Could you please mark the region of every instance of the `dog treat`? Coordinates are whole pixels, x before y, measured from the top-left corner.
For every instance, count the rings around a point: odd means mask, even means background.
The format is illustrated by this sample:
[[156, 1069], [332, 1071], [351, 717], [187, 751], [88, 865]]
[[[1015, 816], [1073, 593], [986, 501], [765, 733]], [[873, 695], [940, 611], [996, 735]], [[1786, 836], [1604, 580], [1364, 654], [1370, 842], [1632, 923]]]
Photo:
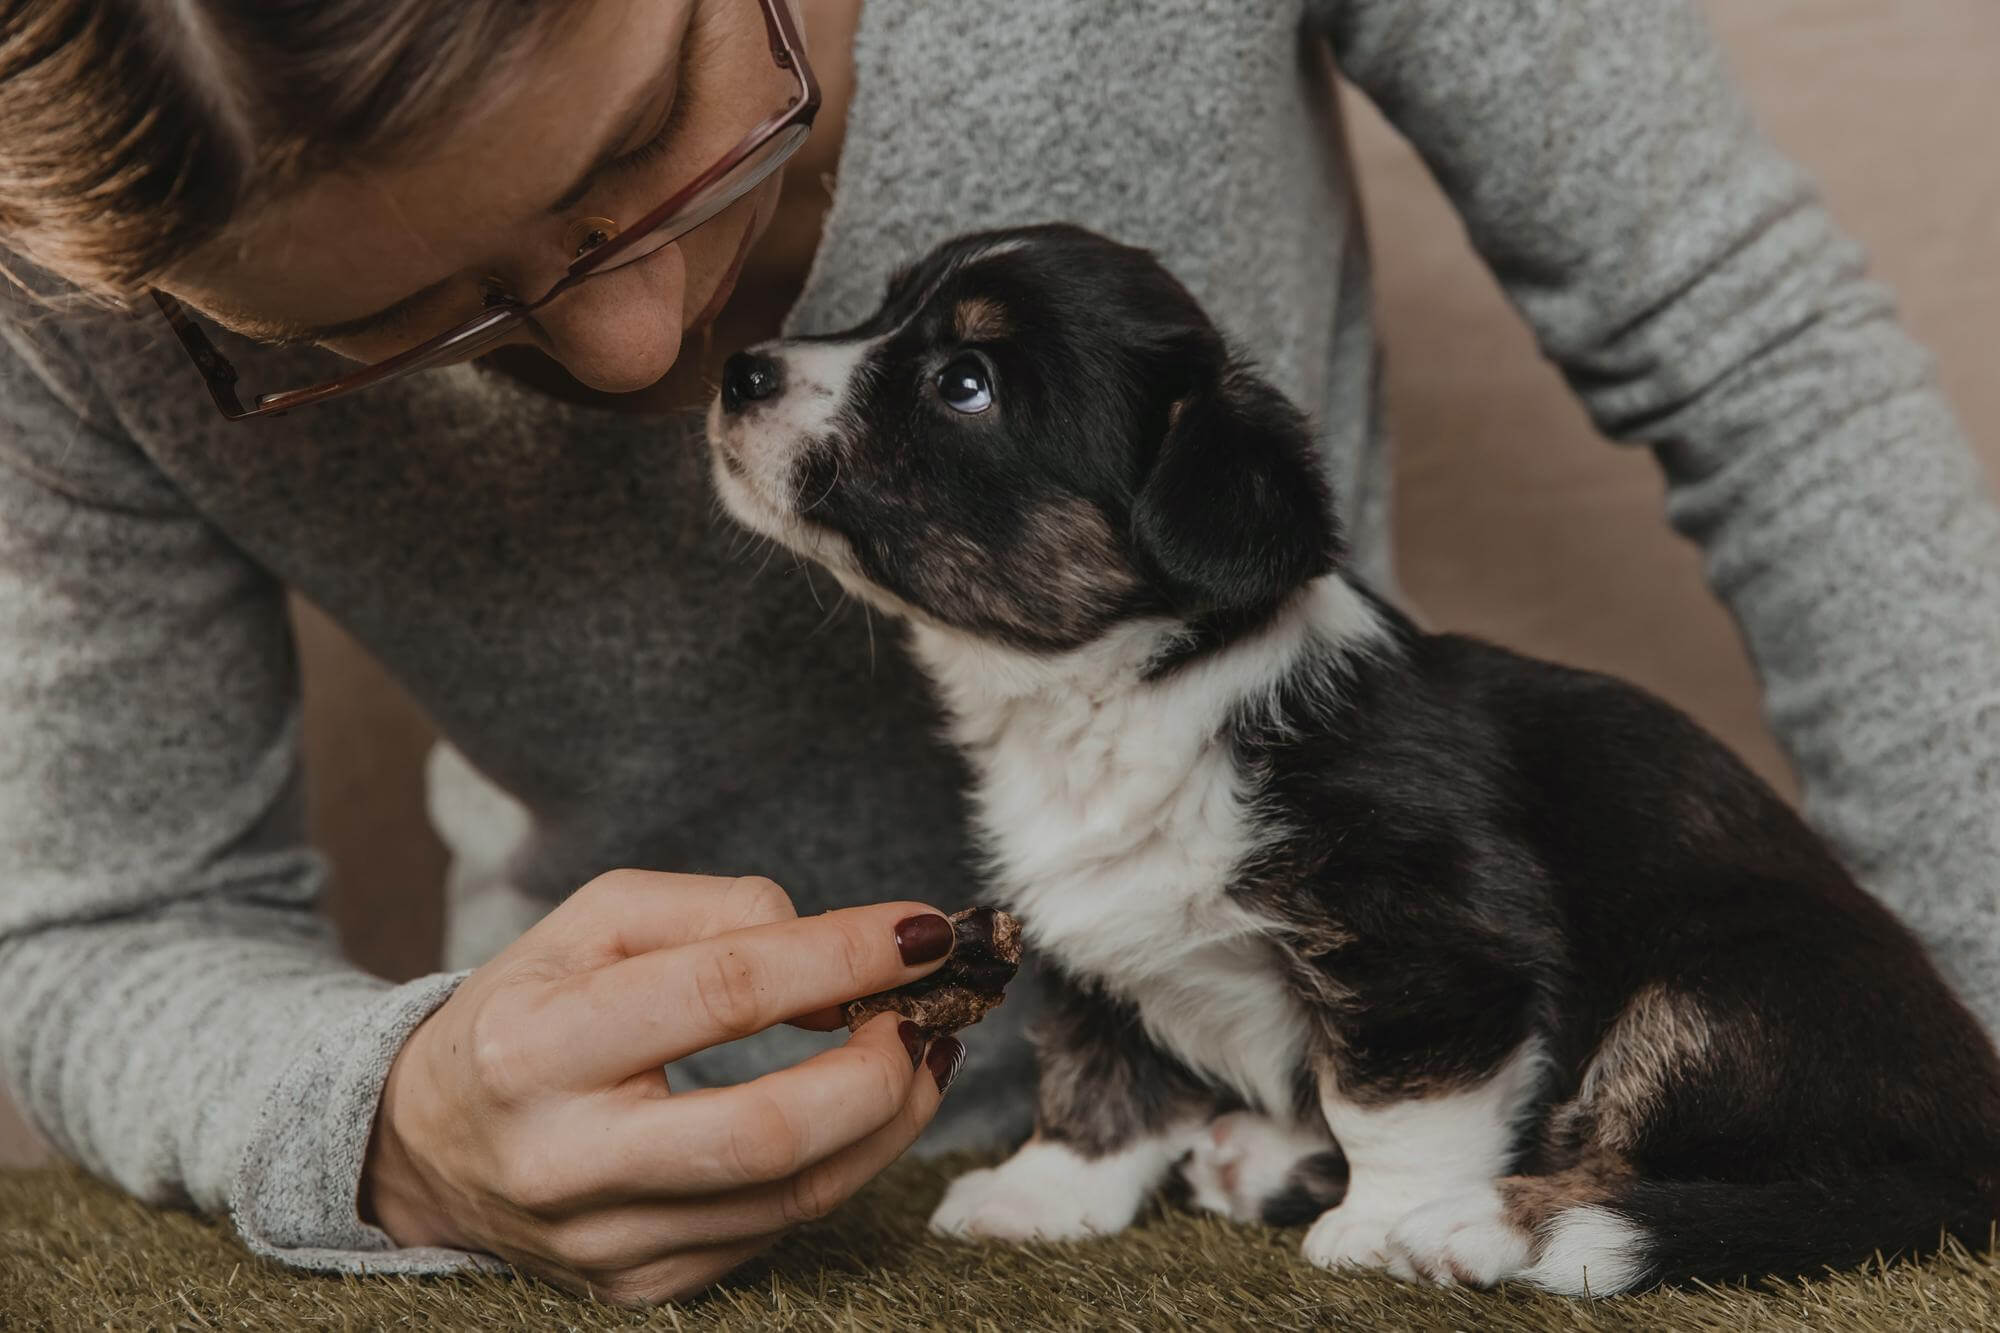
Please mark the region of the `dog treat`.
[[955, 939], [953, 953], [937, 971], [907, 985], [849, 1002], [843, 1010], [848, 1028], [854, 1030], [879, 1013], [891, 1010], [930, 1030], [947, 1033], [971, 1025], [1004, 1000], [1004, 987], [1017, 973], [1022, 951], [1020, 924], [1015, 918], [992, 907], [977, 907], [951, 915]]

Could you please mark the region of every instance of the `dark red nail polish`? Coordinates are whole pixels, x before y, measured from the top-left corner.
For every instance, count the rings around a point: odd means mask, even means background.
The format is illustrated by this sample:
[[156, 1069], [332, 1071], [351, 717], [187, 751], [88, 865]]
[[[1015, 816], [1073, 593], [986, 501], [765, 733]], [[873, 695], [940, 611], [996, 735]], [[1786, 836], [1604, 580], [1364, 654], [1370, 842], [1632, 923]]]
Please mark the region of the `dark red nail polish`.
[[898, 1032], [912, 1062], [913, 1069], [922, 1063], [927, 1035], [924, 1030], [912, 1021], [904, 1020], [899, 1025]]
[[926, 1063], [937, 1084], [941, 1094], [948, 1090], [957, 1075], [966, 1055], [966, 1049], [963, 1043], [954, 1037], [947, 1036], [939, 1039], [931, 1046]]
[[945, 957], [952, 949], [954, 938], [952, 923], [945, 917], [937, 914], [921, 914], [901, 920], [895, 927], [895, 939], [902, 960], [908, 967], [930, 963]]

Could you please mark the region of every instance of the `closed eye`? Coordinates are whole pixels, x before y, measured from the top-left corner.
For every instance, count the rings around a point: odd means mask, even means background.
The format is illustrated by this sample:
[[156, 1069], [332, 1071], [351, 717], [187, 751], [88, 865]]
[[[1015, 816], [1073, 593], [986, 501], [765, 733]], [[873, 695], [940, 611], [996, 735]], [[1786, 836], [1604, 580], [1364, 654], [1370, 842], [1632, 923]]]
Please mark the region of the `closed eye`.
[[683, 79], [681, 86], [658, 133], [642, 144], [604, 162], [599, 171], [598, 176], [620, 175], [648, 165], [667, 155], [682, 135], [688, 120], [693, 99], [689, 96]]

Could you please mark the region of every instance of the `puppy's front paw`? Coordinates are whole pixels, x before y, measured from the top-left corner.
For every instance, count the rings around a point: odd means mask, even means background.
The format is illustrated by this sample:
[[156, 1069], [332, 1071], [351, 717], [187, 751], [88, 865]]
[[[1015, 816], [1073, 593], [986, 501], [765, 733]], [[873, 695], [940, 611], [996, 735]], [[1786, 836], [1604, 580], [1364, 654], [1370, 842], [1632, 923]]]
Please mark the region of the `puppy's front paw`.
[[1323, 1214], [1309, 1229], [1302, 1246], [1302, 1255], [1316, 1265], [1328, 1268], [1381, 1268], [1388, 1266], [1390, 1253], [1389, 1234], [1406, 1209], [1390, 1203], [1350, 1199]]
[[1220, 1116], [1190, 1136], [1188, 1153], [1178, 1166], [1195, 1206], [1240, 1221], [1287, 1225], [1311, 1220], [1339, 1201], [1345, 1182], [1344, 1164], [1324, 1135], [1253, 1112], [1232, 1112]]
[[1388, 1237], [1388, 1269], [1403, 1279], [1485, 1288], [1519, 1274], [1529, 1266], [1531, 1244], [1528, 1234], [1507, 1220], [1498, 1190], [1489, 1186], [1441, 1198], [1417, 1208], [1396, 1223]]
[[1147, 1187], [1129, 1179], [1129, 1173], [1105, 1172], [1102, 1164], [1108, 1159], [1089, 1160], [1058, 1144], [1030, 1142], [1001, 1167], [974, 1171], [953, 1181], [928, 1223], [933, 1232], [968, 1238], [986, 1238], [1011, 1241], [1074, 1239], [1119, 1231], [1132, 1222]]

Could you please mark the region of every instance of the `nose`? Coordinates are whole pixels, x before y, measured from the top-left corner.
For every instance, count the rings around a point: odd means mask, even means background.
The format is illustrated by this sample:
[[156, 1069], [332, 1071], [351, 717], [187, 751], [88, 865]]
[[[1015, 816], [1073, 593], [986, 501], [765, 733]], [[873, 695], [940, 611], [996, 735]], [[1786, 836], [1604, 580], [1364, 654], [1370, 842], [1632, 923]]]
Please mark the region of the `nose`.
[[726, 360], [722, 375], [721, 401], [724, 411], [732, 413], [740, 411], [744, 405], [773, 397], [782, 390], [782, 376], [780, 363], [769, 357], [752, 352], [738, 352]]

